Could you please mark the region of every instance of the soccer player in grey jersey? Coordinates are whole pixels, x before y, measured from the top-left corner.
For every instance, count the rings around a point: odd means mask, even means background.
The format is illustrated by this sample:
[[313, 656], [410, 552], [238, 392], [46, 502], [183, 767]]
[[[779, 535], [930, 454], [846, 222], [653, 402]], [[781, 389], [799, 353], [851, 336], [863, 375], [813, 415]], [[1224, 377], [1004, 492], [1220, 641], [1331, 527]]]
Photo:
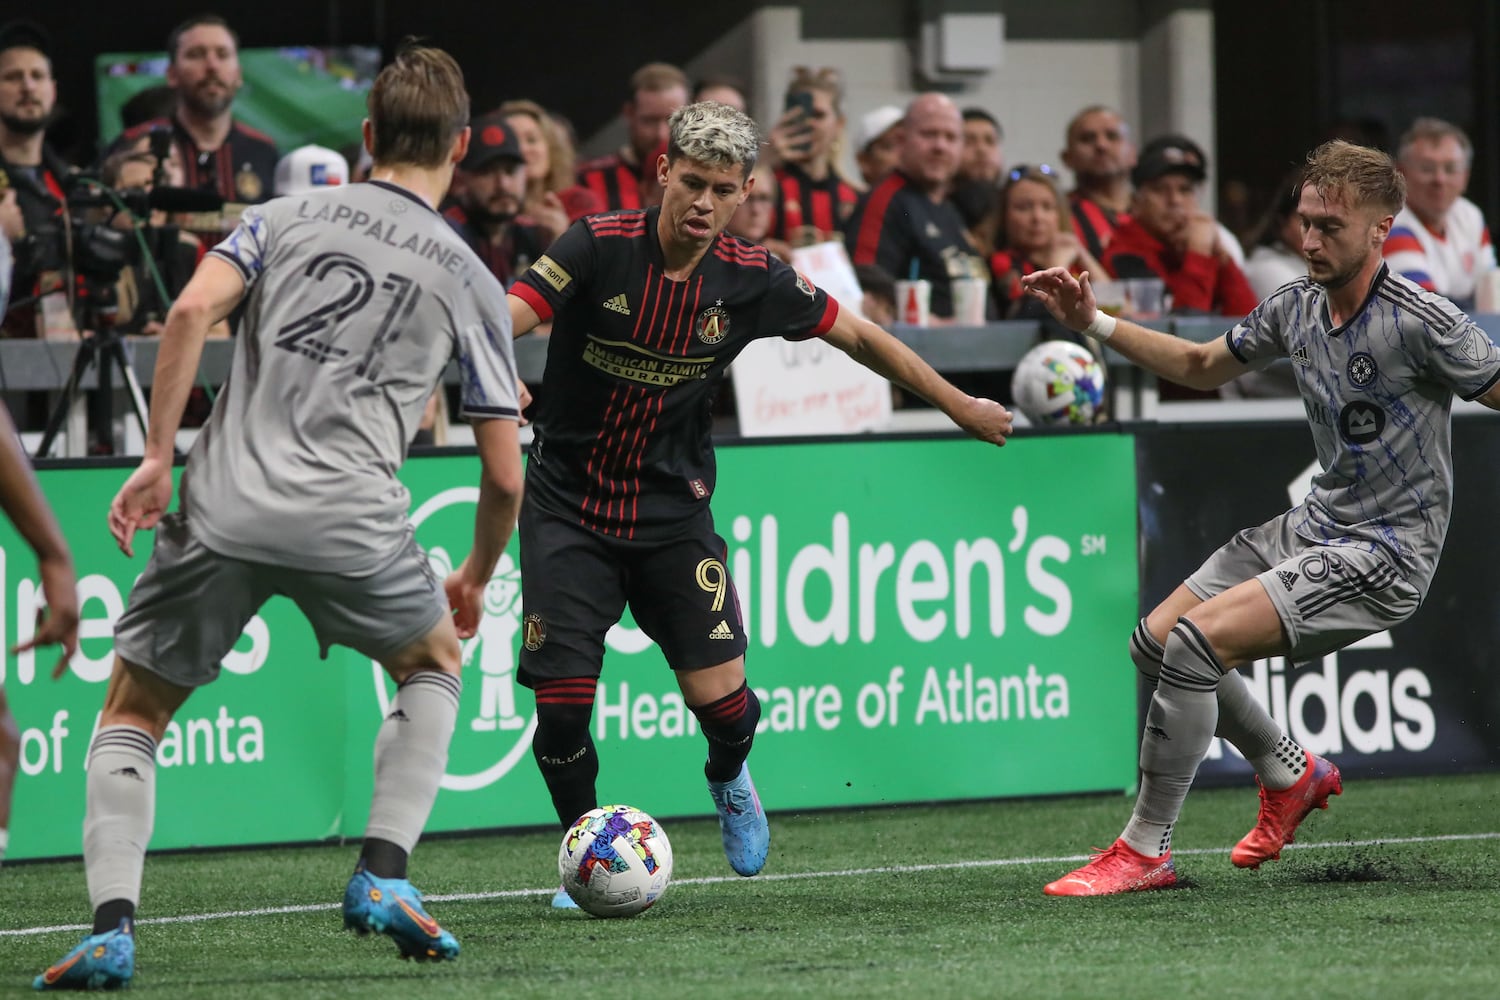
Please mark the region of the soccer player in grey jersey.
[[[132, 924], [152, 822], [156, 744], [175, 711], [195, 688], [212, 681], [246, 623], [274, 592], [291, 597], [309, 619], [323, 648], [340, 643], [380, 661], [399, 688], [376, 739], [374, 794], [360, 859], [344, 897], [345, 927], [392, 936], [403, 956], [426, 960], [455, 958], [459, 944], [427, 914], [406, 876], [407, 859], [427, 819], [444, 772], [460, 694], [460, 639], [477, 631], [483, 593], [515, 523], [521, 489], [517, 386], [504, 291], [434, 209], [469, 143], [469, 102], [458, 65], [436, 48], [403, 49], [372, 86], [364, 137], [375, 163], [370, 183], [283, 199], [247, 210], [239, 228], [210, 253], [169, 314], [158, 363], [145, 458], [110, 505], [109, 529], [128, 556], [136, 529], [158, 527], [155, 549], [116, 628], [116, 661], [88, 762], [83, 853], [95, 918], [93, 935], [36, 980], [37, 987], [124, 986], [133, 974]], [[408, 493], [395, 478], [427, 400], [451, 357], [462, 372], [463, 412], [472, 420], [482, 468], [473, 550], [444, 582], [434, 576], [407, 523]], [[245, 302], [231, 378], [188, 458], [179, 511], [169, 515], [173, 440], [208, 327]]]
[[1252, 699], [1236, 668], [1272, 654], [1308, 660], [1398, 624], [1414, 613], [1426, 594], [1448, 528], [1452, 494], [1450, 410], [1454, 394], [1500, 410], [1500, 353], [1485, 333], [1448, 301], [1385, 269], [1380, 251], [1404, 199], [1405, 184], [1388, 155], [1336, 140], [1311, 153], [1297, 203], [1308, 275], [1277, 290], [1221, 339], [1198, 345], [1099, 314], [1088, 279], [1054, 268], [1022, 279], [1061, 322], [1099, 339], [1164, 378], [1203, 390], [1219, 386], [1252, 365], [1290, 357], [1323, 467], [1305, 501], [1267, 524], [1240, 532], [1146, 618], [1131, 637], [1131, 656], [1143, 672], [1158, 679], [1141, 744], [1142, 785], [1133, 815], [1120, 838], [1087, 865], [1046, 886], [1048, 895], [1099, 895], [1164, 887], [1176, 882], [1170, 835], [1194, 775], [1217, 729], [1255, 765], [1262, 803], [1256, 826], [1230, 853], [1234, 865], [1251, 868], [1277, 857], [1308, 813], [1342, 790], [1337, 768], [1294, 743]]

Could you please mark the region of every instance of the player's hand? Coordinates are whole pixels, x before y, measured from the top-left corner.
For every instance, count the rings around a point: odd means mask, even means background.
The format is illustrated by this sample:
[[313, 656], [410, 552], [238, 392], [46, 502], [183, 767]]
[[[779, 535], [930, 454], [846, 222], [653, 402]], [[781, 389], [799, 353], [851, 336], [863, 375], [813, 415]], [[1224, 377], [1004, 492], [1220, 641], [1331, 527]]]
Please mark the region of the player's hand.
[[969, 397], [968, 401], [959, 412], [953, 414], [955, 421], [967, 432], [975, 438], [1000, 446], [1004, 445], [1013, 428], [1013, 418], [1011, 412], [994, 400], [981, 397]]
[[483, 597], [488, 580], [473, 580], [469, 562], [467, 558], [462, 565], [445, 579], [444, 587], [453, 615], [454, 623], [460, 640], [472, 638], [477, 632], [482, 615]]
[[1055, 267], [1022, 276], [1021, 281], [1027, 292], [1042, 302], [1053, 316], [1070, 329], [1080, 332], [1091, 323], [1097, 311], [1097, 305], [1087, 270], [1075, 277], [1064, 268]]
[[12, 655], [39, 647], [61, 644], [62, 652], [51, 673], [54, 680], [62, 676], [71, 657], [78, 649], [79, 612], [75, 572], [71, 559], [66, 556], [54, 556], [43, 559], [38, 563], [45, 608], [38, 608], [36, 627], [31, 639], [11, 647]]
[[147, 457], [122, 487], [110, 505], [108, 520], [109, 530], [122, 552], [129, 557], [133, 557], [133, 536], [136, 530], [152, 530], [165, 513], [171, 501], [173, 489], [170, 462]]

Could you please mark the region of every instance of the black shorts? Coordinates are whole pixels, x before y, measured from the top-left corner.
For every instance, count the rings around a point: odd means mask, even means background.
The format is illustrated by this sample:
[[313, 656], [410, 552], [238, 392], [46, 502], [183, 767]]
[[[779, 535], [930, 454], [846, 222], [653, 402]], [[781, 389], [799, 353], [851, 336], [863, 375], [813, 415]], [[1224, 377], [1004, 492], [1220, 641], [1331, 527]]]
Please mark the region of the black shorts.
[[518, 681], [530, 688], [539, 680], [596, 677], [601, 674], [605, 633], [618, 621], [628, 603], [637, 624], [661, 649], [673, 670], [695, 670], [727, 662], [745, 654], [746, 639], [737, 595], [726, 566], [727, 543], [715, 533], [707, 512], [693, 528], [669, 542], [639, 542], [601, 536], [569, 517], [550, 512], [528, 498], [523, 504], [519, 524], [522, 589], [522, 618]]

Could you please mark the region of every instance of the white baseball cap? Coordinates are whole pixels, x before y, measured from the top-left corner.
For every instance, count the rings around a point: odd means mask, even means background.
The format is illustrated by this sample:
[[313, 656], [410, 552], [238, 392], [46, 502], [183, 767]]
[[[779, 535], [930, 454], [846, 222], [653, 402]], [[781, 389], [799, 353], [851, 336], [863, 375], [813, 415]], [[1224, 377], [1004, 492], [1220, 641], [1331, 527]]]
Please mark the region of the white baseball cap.
[[317, 145], [306, 145], [290, 152], [279, 160], [275, 173], [275, 195], [280, 196], [306, 194], [321, 188], [349, 184], [348, 166], [343, 156], [336, 151]]
[[892, 105], [886, 105], [866, 113], [860, 118], [860, 129], [858, 135], [857, 150], [862, 151], [899, 123], [905, 117], [902, 109]]

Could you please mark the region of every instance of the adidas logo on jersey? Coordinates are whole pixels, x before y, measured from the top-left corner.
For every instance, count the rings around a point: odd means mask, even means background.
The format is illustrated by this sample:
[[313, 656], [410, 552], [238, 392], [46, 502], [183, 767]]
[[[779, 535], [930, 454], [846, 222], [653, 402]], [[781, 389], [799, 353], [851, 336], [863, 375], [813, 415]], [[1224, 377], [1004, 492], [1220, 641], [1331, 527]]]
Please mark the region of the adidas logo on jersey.
[[1312, 366], [1308, 354], [1306, 346], [1300, 346], [1291, 355], [1292, 363], [1306, 367]]
[[708, 637], [711, 639], [723, 639], [728, 640], [734, 638], [734, 634], [728, 625], [726, 620], [721, 620], [710, 632]]
[[1287, 592], [1292, 592], [1299, 575], [1295, 572], [1282, 570], [1284, 571], [1277, 571], [1278, 578]]
[[603, 307], [626, 316], [632, 315], [629, 307], [625, 293], [621, 293], [603, 302]]

